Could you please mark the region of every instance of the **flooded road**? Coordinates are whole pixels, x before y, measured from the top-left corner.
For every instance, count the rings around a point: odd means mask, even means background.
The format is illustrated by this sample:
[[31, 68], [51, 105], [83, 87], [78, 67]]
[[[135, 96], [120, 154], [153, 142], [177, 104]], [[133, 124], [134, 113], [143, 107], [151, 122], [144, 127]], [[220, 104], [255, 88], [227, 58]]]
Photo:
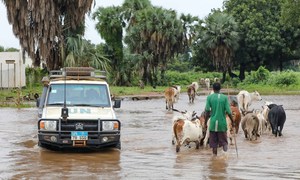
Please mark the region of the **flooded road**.
[[[286, 111], [287, 118], [283, 132], [283, 137], [276, 138], [269, 133], [263, 134], [257, 141], [251, 142], [245, 139], [241, 129], [237, 135], [238, 159], [234, 145], [229, 147], [229, 156], [227, 160], [221, 155], [216, 158], [212, 157], [211, 149], [201, 147], [197, 151], [193, 143], [191, 148], [182, 147], [180, 152], [176, 154], [175, 147], [171, 144], [172, 132], [172, 117], [179, 113], [165, 111], [164, 99], [158, 99], [134, 101], [126, 99], [122, 101], [121, 109], [116, 109], [118, 117], [122, 124], [121, 132], [122, 150], [113, 149], [89, 153], [71, 153], [50, 151], [37, 146], [37, 112], [35, 108], [22, 109], [0, 108], [0, 179], [81, 179], [85, 178], [94, 179], [175, 179], [289, 179], [300, 179], [300, 136], [300, 124], [299, 120], [300, 96], [262, 96], [263, 101], [271, 101], [278, 104], [282, 104]], [[197, 96], [194, 104], [189, 104], [187, 94], [181, 94], [179, 102], [174, 105], [175, 109], [195, 111], [199, 114], [204, 110], [206, 96]], [[261, 109], [263, 102], [254, 102], [251, 107]]]

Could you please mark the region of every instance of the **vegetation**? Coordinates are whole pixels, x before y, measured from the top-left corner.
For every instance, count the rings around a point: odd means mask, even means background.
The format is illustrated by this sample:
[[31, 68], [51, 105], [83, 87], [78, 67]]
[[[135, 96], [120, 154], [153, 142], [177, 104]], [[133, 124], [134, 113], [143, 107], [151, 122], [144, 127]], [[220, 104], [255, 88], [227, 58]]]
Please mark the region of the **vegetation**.
[[45, 60], [49, 70], [58, 69], [63, 66], [64, 58], [63, 51], [64, 53], [66, 37], [76, 34], [83, 34], [84, 32], [83, 28], [86, 13], [90, 11], [94, 0], [76, 1], [51, 1], [29, 0], [20, 0], [16, 1], [6, 0], [2, 0], [7, 9], [8, 22], [12, 25], [14, 35], [19, 38], [19, 41], [23, 51], [27, 53], [34, 61], [34, 65], [39, 66], [42, 60]]
[[[153, 6], [149, 0], [125, 0], [121, 6], [99, 7], [92, 15], [96, 23], [96, 29], [106, 43], [95, 45], [83, 38], [84, 28], [84, 17], [90, 10], [93, 0], [73, 2], [69, 1], [60, 1], [56, 3], [49, 1], [43, 4], [36, 0], [28, 0], [17, 1], [17, 4], [9, 0], [2, 0], [8, 11], [8, 20], [12, 24], [15, 35], [19, 38], [23, 49], [33, 59], [36, 68], [43, 60], [48, 71], [66, 66], [91, 66], [108, 72], [108, 80], [115, 94], [138, 93], [138, 82], [143, 81], [147, 87], [139, 92], [154, 91], [161, 91], [164, 87], [175, 84], [184, 86], [200, 79], [208, 77], [212, 80], [215, 76], [222, 80], [223, 86], [228, 86], [232, 88], [249, 90], [258, 89], [264, 93], [293, 93], [298, 93], [299, 86], [300, 32], [300, 5], [298, 1], [288, 0], [243, 0], [224, 0], [224, 10], [215, 9], [203, 19], [186, 14], [179, 14], [174, 10]], [[28, 78], [28, 89], [36, 87], [35, 78]], [[31, 73], [39, 76], [38, 69], [32, 69]], [[6, 50], [0, 46], [0, 51], [11, 51], [11, 49]], [[26, 28], [29, 22], [30, 28]], [[35, 90], [27, 90], [31, 93]], [[130, 93], [126, 90], [130, 89]]]
[[[269, 72], [266, 68], [261, 66], [257, 71], [253, 71], [249, 74], [247, 74], [245, 80], [241, 82], [235, 79], [231, 79], [227, 74], [227, 81], [223, 84], [223, 88], [229, 88], [235, 90], [235, 91], [244, 90], [252, 91], [257, 90], [263, 95], [300, 95], [300, 72], [296, 72], [289, 70], [282, 72]], [[2, 89], [0, 92], [0, 107], [29, 107], [34, 105], [34, 100], [33, 96], [36, 92], [41, 96], [42, 88], [41, 79], [46, 73], [42, 70], [37, 70], [33, 68], [26, 68], [27, 82], [27, 87], [20, 89]], [[223, 73], [217, 72], [206, 73], [200, 72], [192, 72], [192, 71], [183, 73], [176, 71], [168, 71], [166, 75], [170, 85], [180, 85], [182, 88], [182, 92], [186, 92], [186, 88], [192, 81], [199, 81], [200, 78], [210, 78], [212, 82], [215, 77], [221, 78]], [[155, 89], [151, 86], [146, 86], [142, 89], [136, 84], [130, 87], [120, 86], [110, 86], [112, 95], [116, 97], [120, 96], [141, 95], [162, 95], [167, 86], [157, 86]], [[32, 104], [28, 104], [28, 94], [30, 96]], [[203, 89], [199, 90], [203, 92]]]

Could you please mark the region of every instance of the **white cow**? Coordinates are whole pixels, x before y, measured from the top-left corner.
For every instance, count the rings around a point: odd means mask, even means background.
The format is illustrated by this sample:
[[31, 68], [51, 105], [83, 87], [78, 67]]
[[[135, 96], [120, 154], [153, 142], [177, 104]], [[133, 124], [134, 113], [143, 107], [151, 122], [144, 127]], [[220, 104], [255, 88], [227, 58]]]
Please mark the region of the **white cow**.
[[263, 114], [263, 110], [255, 110], [254, 113], [254, 115], [255, 113], [259, 121], [258, 132], [259, 135], [261, 135], [266, 131], [267, 127], [267, 122]]
[[[196, 149], [199, 149], [201, 140], [202, 140], [203, 136], [203, 128], [199, 119], [197, 118], [187, 119], [187, 117], [182, 116], [184, 117], [177, 117], [173, 118], [173, 135], [172, 144], [174, 145], [176, 141], [176, 152], [180, 152], [180, 147], [184, 144], [189, 145], [190, 142], [195, 142], [196, 144]], [[189, 118], [194, 116], [197, 114], [193, 113], [195, 112], [191, 113], [185, 112], [188, 114]], [[192, 115], [192, 116], [189, 115], [193, 114]]]
[[192, 84], [190, 85], [194, 85], [195, 91], [197, 92], [199, 88], [199, 83], [197, 82], [192, 82]]
[[257, 91], [255, 91], [251, 93], [250, 93], [247, 91], [243, 90], [239, 92], [237, 96], [238, 104], [239, 104], [239, 108], [244, 116], [248, 111], [249, 113], [249, 109], [248, 109], [252, 102], [253, 101], [261, 101], [262, 99], [260, 95]]
[[205, 84], [208, 91], [210, 87], [210, 79], [209, 78], [205, 78]]
[[181, 90], [181, 86], [177, 85], [172, 85], [174, 86], [170, 86], [174, 88], [174, 90], [175, 102], [178, 102]]
[[266, 129], [270, 131], [271, 131], [271, 126], [270, 122], [268, 118], [268, 115], [270, 110], [268, 106], [269, 105], [274, 103], [270, 101], [265, 101], [265, 103], [262, 107], [263, 111], [262, 109], [262, 114], [267, 124], [267, 125]]

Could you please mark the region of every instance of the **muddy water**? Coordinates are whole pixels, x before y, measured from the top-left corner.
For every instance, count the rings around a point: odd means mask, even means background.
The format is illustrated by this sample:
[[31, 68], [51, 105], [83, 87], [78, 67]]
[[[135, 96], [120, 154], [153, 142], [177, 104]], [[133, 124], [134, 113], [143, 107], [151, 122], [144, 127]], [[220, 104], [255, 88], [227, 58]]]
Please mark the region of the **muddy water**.
[[[0, 179], [128, 179], [273, 179], [300, 179], [300, 139], [299, 135], [300, 129], [299, 117], [300, 103], [300, 96], [263, 96], [264, 100], [272, 101], [283, 105], [286, 111], [287, 119], [283, 132], [283, 137], [277, 138], [268, 133], [263, 134], [256, 142], [250, 142], [245, 139], [241, 130], [237, 135], [238, 158], [234, 145], [229, 147], [228, 158], [220, 153], [218, 157], [213, 158], [210, 149], [201, 147], [198, 151], [193, 144], [191, 148], [182, 147], [180, 152], [176, 153], [175, 148], [171, 143], [171, 119], [178, 112], [166, 112], [163, 99], [142, 100], [138, 101], [123, 100], [121, 109], [117, 109], [117, 114], [122, 123], [122, 150], [108, 150], [90, 153], [77, 153], [55, 152], [43, 149], [37, 146], [37, 112], [35, 108], [23, 109], [19, 110], [7, 108], [0, 108]], [[187, 94], [182, 94], [175, 108], [182, 110], [194, 110], [199, 114], [204, 108], [206, 96], [197, 96], [194, 104], [188, 104]], [[263, 102], [254, 102], [251, 107], [260, 108]]]

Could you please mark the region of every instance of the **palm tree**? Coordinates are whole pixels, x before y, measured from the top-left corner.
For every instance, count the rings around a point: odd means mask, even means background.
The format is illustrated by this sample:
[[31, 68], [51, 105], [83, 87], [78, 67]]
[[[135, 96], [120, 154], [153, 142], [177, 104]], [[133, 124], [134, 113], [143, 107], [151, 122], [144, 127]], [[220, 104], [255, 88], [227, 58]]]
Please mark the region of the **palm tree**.
[[[41, 59], [45, 61], [49, 70], [61, 68], [64, 60], [62, 52], [65, 47], [64, 46], [65, 37], [66, 32], [72, 32], [76, 31], [78, 27], [82, 26], [84, 23], [86, 13], [90, 12], [93, 0], [80, 0], [76, 1], [68, 0], [59, 1], [21, 0], [16, 1], [8, 0], [2, 0], [7, 9], [8, 22], [12, 25], [13, 32], [20, 42], [23, 52], [28, 54], [31, 58], [38, 61]], [[33, 64], [39, 64], [38, 62]]]
[[226, 81], [225, 80], [226, 72], [231, 68], [232, 64], [232, 59], [234, 55], [234, 51], [238, 48], [238, 44], [239, 38], [237, 30], [237, 24], [234, 20], [233, 17], [225, 13], [218, 11], [216, 11], [211, 14], [205, 19], [205, 26], [203, 31], [200, 36], [202, 36], [199, 41], [211, 56], [213, 64], [217, 70], [223, 72], [223, 77], [222, 82]]
[[112, 74], [111, 74], [114, 78], [113, 84], [116, 85], [124, 85], [126, 84], [121, 67], [123, 64], [123, 45], [122, 41], [123, 37], [123, 29], [124, 23], [122, 19], [121, 10], [123, 10], [119, 7], [116, 7], [112, 6], [114, 7], [109, 7], [105, 8], [101, 7], [98, 8], [93, 15], [93, 19], [97, 20], [96, 28], [98, 32], [104, 40], [105, 40], [108, 47], [109, 58], [111, 62], [110, 65], [112, 69]]
[[[143, 70], [143, 74], [142, 78], [145, 83], [149, 82], [154, 88], [158, 84], [163, 84], [166, 82], [161, 82], [166, 78], [164, 78], [167, 67], [167, 63], [178, 53], [182, 53], [187, 47], [188, 42], [186, 36], [189, 35], [184, 29], [183, 25], [180, 19], [177, 18], [177, 12], [170, 10], [166, 10], [162, 8], [153, 7], [150, 7], [137, 11], [134, 16], [136, 22], [130, 26], [127, 30], [126, 36], [124, 40], [128, 46], [132, 53], [140, 55], [140, 66]], [[160, 81], [158, 80], [159, 71], [160, 69]]]
[[64, 66], [83, 67], [94, 67], [94, 68], [103, 70], [108, 71], [110, 70], [109, 66], [110, 60], [104, 56], [103, 57], [103, 52], [102, 52], [94, 46], [96, 45], [91, 44], [90, 41], [85, 40], [82, 36], [78, 34], [77, 36], [73, 37], [67, 37], [66, 45], [67, 47], [67, 55]]

